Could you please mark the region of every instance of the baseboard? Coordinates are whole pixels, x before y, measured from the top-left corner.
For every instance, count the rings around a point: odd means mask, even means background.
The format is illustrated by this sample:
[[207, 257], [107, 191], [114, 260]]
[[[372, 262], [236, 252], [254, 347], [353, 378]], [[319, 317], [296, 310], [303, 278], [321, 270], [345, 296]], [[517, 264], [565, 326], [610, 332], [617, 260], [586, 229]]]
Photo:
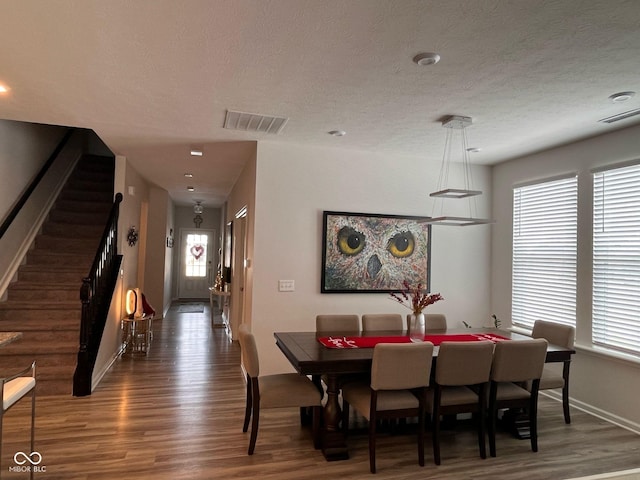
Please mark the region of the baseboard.
[[[638, 424], [629, 420], [583, 402], [582, 402], [570, 397], [570, 406], [591, 415], [637, 434], [640, 435], [640, 424]], [[541, 391], [539, 394], [553, 399], [561, 403], [562, 399], [561, 394], [554, 391]]]
[[96, 371], [92, 376], [91, 393], [98, 386], [104, 376], [109, 370], [113, 365], [118, 358], [123, 354], [124, 350], [124, 345], [122, 345], [119, 350], [115, 352], [110, 361], [106, 363], [103, 367], [101, 371], [100, 370], [96, 375]]

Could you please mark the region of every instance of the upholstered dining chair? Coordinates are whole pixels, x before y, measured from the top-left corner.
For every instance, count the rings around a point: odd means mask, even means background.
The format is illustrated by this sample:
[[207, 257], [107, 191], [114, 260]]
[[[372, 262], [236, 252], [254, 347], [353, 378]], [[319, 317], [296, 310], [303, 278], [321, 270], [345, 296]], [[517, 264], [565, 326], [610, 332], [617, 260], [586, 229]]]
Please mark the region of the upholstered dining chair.
[[[2, 432], [4, 417], [7, 411], [21, 399], [30, 394], [31, 396], [31, 426], [30, 453], [35, 451], [34, 443], [35, 437], [35, 401], [36, 379], [36, 362], [34, 361], [30, 366], [6, 378], [0, 378], [0, 390], [2, 394], [2, 409], [0, 412], [0, 473], [2, 470], [1, 462], [2, 438]], [[30, 478], [33, 478], [33, 468], [30, 471]]]
[[427, 396], [427, 411], [432, 414], [432, 428], [434, 460], [436, 465], [440, 465], [441, 461], [440, 448], [440, 428], [441, 416], [468, 412], [476, 414], [479, 451], [482, 459], [486, 458], [486, 429], [485, 420], [487, 387], [491, 369], [494, 347], [493, 342], [487, 340], [474, 342], [441, 342], [439, 349], [435, 367], [435, 375], [433, 385]]
[[358, 315], [354, 314], [322, 314], [316, 316], [316, 332], [321, 333], [339, 332], [350, 331], [356, 332], [360, 330], [360, 320]]
[[[498, 410], [508, 408], [522, 408], [528, 411], [531, 446], [532, 451], [538, 452], [537, 412], [538, 394], [540, 380], [544, 366], [548, 342], [544, 339], [530, 339], [532, 340], [504, 341], [498, 342], [495, 347], [490, 379], [488, 412], [489, 418], [489, 437], [490, 453], [492, 457], [496, 457], [496, 422]], [[532, 382], [530, 389], [524, 388], [528, 382]]]
[[362, 317], [362, 331], [400, 330], [404, 330], [404, 326], [402, 316], [399, 314], [364, 314]]
[[[551, 364], [545, 364], [539, 386], [539, 390], [562, 389], [562, 398], [564, 418], [566, 424], [571, 424], [569, 401], [569, 375], [571, 360], [563, 361], [562, 373], [556, 370], [557, 365]], [[569, 325], [565, 325], [554, 322], [541, 320], [537, 320], [534, 324], [532, 335], [533, 338], [543, 338], [552, 344], [572, 349], [574, 345], [575, 333], [575, 328]], [[530, 389], [530, 381], [528, 385]]]
[[[447, 325], [446, 316], [443, 314], [425, 314], [425, 329], [427, 332], [432, 331], [438, 331], [442, 332], [447, 330]], [[409, 329], [411, 314], [408, 314], [406, 318], [406, 326], [407, 330]]]
[[314, 384], [305, 376], [295, 373], [285, 373], [260, 376], [258, 354], [254, 335], [250, 331], [246, 324], [242, 324], [239, 329], [239, 340], [241, 348], [243, 366], [246, 372], [247, 386], [245, 416], [243, 428], [243, 432], [247, 432], [250, 420], [252, 420], [250, 440], [248, 454], [253, 455], [258, 432], [260, 411], [267, 408], [312, 407], [312, 424], [314, 447], [320, 449], [320, 431], [321, 395]]
[[426, 395], [429, 382], [433, 351], [433, 345], [430, 341], [421, 343], [377, 344], [373, 352], [370, 382], [349, 382], [342, 387], [343, 403], [343, 414], [342, 423], [345, 434], [348, 430], [350, 405], [369, 421], [369, 453], [371, 473], [376, 473], [376, 427], [378, 419], [418, 417], [418, 458], [420, 466], [424, 466], [424, 432]]

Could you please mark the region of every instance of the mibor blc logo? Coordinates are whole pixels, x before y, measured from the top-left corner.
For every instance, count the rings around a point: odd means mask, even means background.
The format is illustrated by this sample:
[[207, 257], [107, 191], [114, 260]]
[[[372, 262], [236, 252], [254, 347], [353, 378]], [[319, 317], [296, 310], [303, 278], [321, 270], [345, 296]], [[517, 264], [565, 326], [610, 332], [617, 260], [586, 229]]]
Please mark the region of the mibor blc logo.
[[16, 465], [8, 467], [10, 472], [46, 472], [46, 466], [42, 465], [42, 456], [39, 452], [35, 451], [29, 454], [19, 451], [14, 454], [14, 461]]

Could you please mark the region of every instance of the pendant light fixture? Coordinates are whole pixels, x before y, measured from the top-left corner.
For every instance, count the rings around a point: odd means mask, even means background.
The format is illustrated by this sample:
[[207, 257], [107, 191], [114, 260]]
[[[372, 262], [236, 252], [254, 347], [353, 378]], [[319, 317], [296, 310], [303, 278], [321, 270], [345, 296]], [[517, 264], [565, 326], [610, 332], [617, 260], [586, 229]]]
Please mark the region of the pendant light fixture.
[[[474, 189], [471, 168], [469, 158], [469, 149], [465, 129], [473, 123], [471, 117], [453, 115], [447, 117], [442, 121], [442, 125], [446, 130], [445, 146], [441, 168], [437, 186], [437, 191], [430, 193], [430, 197], [434, 197], [432, 217], [422, 222], [436, 225], [465, 226], [495, 223], [492, 219], [478, 218], [475, 197], [482, 194], [482, 191]], [[467, 199], [469, 207], [469, 214], [467, 217], [443, 215], [442, 211], [446, 199]], [[453, 188], [449, 186], [449, 176], [455, 155], [459, 155], [460, 161], [457, 165], [462, 171], [462, 183]]]

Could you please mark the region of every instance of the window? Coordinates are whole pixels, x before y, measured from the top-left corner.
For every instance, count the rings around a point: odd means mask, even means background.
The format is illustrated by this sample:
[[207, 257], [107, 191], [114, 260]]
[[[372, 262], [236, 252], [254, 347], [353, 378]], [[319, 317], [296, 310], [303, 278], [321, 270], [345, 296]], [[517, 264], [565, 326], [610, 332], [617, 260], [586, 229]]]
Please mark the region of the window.
[[512, 283], [512, 324], [530, 329], [536, 320], [543, 319], [575, 326], [576, 314], [577, 215], [577, 176], [540, 183], [513, 188], [513, 250]]
[[207, 254], [208, 234], [188, 234], [186, 240], [185, 263], [185, 277], [205, 277], [207, 274]]
[[593, 173], [593, 264], [592, 339], [593, 344], [634, 354], [640, 354], [640, 165], [634, 165]]

